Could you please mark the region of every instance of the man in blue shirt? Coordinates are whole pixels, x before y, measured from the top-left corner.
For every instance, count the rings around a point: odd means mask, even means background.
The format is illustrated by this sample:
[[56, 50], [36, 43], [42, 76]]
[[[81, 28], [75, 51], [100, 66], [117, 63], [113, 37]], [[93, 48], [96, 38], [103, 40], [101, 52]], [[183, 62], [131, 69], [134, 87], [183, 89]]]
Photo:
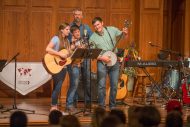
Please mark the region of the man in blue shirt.
[[[90, 88], [90, 60], [88, 59], [84, 59], [83, 63], [81, 65], [81, 71], [83, 84], [86, 86], [84, 86], [86, 90], [85, 91], [85, 104], [86, 108], [90, 108], [91, 106], [91, 101], [90, 97], [91, 93]], [[91, 30], [89, 26], [85, 24], [82, 23], [83, 13], [82, 15], [82, 10], [80, 9], [76, 9], [74, 10], [73, 11], [73, 15], [74, 19], [72, 23], [71, 22], [70, 26], [76, 25], [78, 26], [80, 30], [80, 34], [81, 38], [83, 38], [85, 43], [88, 43], [88, 41], [93, 32]], [[73, 42], [72, 38], [72, 34], [71, 36], [70, 34], [69, 39], [71, 43]], [[73, 78], [75, 77], [70, 77]]]

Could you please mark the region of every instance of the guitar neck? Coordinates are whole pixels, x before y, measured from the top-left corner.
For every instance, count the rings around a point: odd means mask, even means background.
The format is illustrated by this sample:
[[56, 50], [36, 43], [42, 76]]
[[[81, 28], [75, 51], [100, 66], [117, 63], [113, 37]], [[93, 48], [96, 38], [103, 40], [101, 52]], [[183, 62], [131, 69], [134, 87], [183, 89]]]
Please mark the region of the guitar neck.
[[122, 33], [123, 34], [119, 35], [119, 38], [116, 43], [112, 51], [113, 53], [117, 47], [117, 46], [119, 43], [119, 42], [124, 35], [122, 31]]
[[120, 68], [120, 78], [123, 73], [124, 66], [125, 64], [124, 65], [125, 61], [125, 57], [128, 52], [128, 50], [124, 50], [123, 58]]

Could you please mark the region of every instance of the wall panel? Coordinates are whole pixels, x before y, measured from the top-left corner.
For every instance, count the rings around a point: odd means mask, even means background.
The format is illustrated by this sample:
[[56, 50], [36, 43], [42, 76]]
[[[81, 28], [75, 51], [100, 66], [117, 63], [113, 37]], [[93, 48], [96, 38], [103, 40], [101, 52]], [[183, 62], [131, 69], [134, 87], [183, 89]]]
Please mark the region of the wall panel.
[[6, 6], [15, 6], [19, 7], [22, 6], [26, 6], [26, 1], [28, 0], [3, 0], [4, 3], [2, 3]]
[[47, 45], [50, 39], [51, 33], [52, 19], [52, 15], [51, 11], [47, 12], [34, 12], [36, 11], [32, 12], [31, 24], [30, 25], [31, 29], [30, 38], [31, 36], [30, 45], [30, 61], [41, 61], [43, 56], [45, 53], [45, 48]]
[[[147, 14], [142, 16], [141, 23], [144, 25], [141, 25], [141, 32], [142, 37], [140, 43], [140, 52], [142, 56], [143, 59], [146, 60], [155, 59], [157, 58], [158, 48], [154, 47], [151, 47], [148, 42], [151, 42], [155, 44], [156, 45], [161, 46], [161, 41], [158, 35], [159, 35], [160, 27], [161, 26], [159, 18], [159, 14], [155, 15], [157, 14]], [[149, 51], [154, 51], [150, 53]]]
[[131, 9], [132, 7], [132, 0], [111, 0], [111, 9]]
[[68, 9], [81, 8], [82, 8], [83, 4], [84, 1], [82, 0], [68, 0], [70, 1], [66, 0], [58, 0], [58, 7], [60, 8], [64, 8], [68, 10]]
[[[26, 26], [28, 26], [27, 22], [26, 21], [26, 16], [25, 12], [13, 12], [8, 11], [4, 12], [4, 19], [3, 38], [3, 42], [6, 43], [7, 50], [5, 47], [3, 50], [5, 54], [6, 52], [6, 57], [9, 58], [10, 58], [18, 52], [20, 52], [20, 54], [22, 54], [27, 50], [29, 49], [29, 46], [25, 45], [25, 43], [28, 43], [26, 37], [27, 39], [28, 30]], [[20, 56], [19, 56], [18, 60], [23, 59], [26, 57]]]
[[88, 9], [105, 9], [107, 4], [108, 4], [106, 0], [86, 0], [84, 1], [85, 5], [85, 8]]
[[34, 7], [53, 7], [55, 2], [52, 0], [32, 0], [31, 2], [31, 6]]
[[144, 9], [160, 9], [161, 4], [161, 0], [143, 0], [143, 5]]

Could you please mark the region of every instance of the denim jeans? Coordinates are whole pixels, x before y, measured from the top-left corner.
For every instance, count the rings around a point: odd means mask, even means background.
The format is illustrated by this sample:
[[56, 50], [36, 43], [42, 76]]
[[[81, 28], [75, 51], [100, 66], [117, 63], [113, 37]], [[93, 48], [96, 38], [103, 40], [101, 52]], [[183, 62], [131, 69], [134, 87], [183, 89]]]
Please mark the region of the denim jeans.
[[91, 98], [90, 83], [90, 59], [84, 59], [84, 60], [81, 66], [81, 71], [83, 84], [86, 85], [84, 87], [85, 93], [84, 100], [85, 98], [84, 102], [85, 100], [85, 104], [87, 104], [91, 103]]
[[70, 76], [70, 84], [69, 88], [67, 92], [66, 105], [67, 108], [70, 108], [74, 106], [74, 103], [78, 102], [77, 101], [77, 90], [79, 82], [80, 74], [80, 67], [76, 66], [78, 65], [73, 65], [71, 68], [71, 64], [68, 68], [68, 72]]
[[67, 69], [68, 68], [64, 68], [61, 70], [62, 71], [56, 74], [52, 75], [53, 79], [53, 88], [54, 86], [52, 93], [52, 95], [51, 100], [52, 98], [51, 105], [53, 106], [57, 105], [58, 101], [58, 96], [61, 90], [62, 85], [66, 75]]
[[114, 108], [116, 105], [116, 99], [117, 89], [119, 74], [119, 65], [118, 61], [114, 66], [109, 67], [105, 65], [100, 61], [98, 61], [97, 63], [97, 67], [98, 71], [97, 69], [98, 79], [98, 102], [99, 106], [104, 107], [105, 107], [105, 103], [106, 89], [106, 78], [107, 74], [108, 74], [110, 82], [110, 87], [109, 106], [110, 108]]

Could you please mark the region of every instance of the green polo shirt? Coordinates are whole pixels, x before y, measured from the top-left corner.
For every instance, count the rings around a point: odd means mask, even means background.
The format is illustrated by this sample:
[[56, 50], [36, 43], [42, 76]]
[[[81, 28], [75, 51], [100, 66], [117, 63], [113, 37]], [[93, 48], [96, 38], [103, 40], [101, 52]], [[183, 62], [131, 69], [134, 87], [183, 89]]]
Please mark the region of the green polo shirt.
[[[114, 47], [116, 43], [116, 37], [122, 34], [122, 30], [121, 32], [118, 28], [110, 26], [106, 28], [108, 29], [106, 30], [107, 29], [103, 28], [103, 35], [99, 35], [98, 33], [94, 32], [91, 36], [89, 40], [91, 44], [92, 43], [93, 44], [93, 48], [97, 48], [101, 49], [105, 52], [106, 51], [112, 50]], [[107, 30], [109, 31], [110, 35], [109, 37]], [[111, 39], [112, 38], [113, 42], [113, 45]], [[111, 38], [110, 37], [110, 36], [111, 36]], [[117, 53], [117, 50], [116, 51]]]

